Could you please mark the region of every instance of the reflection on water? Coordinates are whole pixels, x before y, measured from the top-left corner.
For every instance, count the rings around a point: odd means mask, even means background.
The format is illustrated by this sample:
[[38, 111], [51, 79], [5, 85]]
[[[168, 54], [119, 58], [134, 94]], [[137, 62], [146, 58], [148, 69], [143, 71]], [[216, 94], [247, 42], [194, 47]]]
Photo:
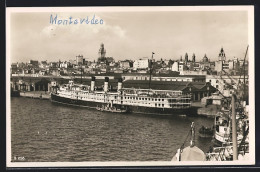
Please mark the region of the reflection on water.
[[[183, 143], [190, 129], [191, 122], [195, 122], [196, 130], [196, 134], [202, 125], [211, 127], [213, 123], [213, 119], [202, 117], [189, 117], [171, 116], [136, 114], [119, 114], [96, 111], [89, 109], [62, 105], [46, 100], [23, 98], [11, 98], [11, 141], [12, 157], [17, 156], [24, 156], [26, 161], [35, 162], [41, 162], [68, 161], [72, 162], [85, 161], [170, 161], [178, 149]], [[203, 139], [199, 138], [197, 133], [195, 144], [205, 152], [208, 151], [211, 141], [210, 139]]]

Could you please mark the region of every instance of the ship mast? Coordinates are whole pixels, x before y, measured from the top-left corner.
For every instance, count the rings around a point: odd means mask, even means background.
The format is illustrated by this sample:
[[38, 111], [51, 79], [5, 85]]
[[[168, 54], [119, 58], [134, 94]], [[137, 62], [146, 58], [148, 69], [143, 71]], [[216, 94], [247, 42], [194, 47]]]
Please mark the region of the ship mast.
[[245, 58], [244, 56], [243, 68], [244, 72], [243, 70], [244, 76], [243, 80], [244, 84], [244, 86], [243, 89], [244, 87], [243, 100], [246, 101], [246, 89], [245, 76], [245, 62], [248, 50], [249, 45], [248, 44], [246, 51]]
[[150, 65], [150, 69], [149, 82], [149, 91], [151, 88], [151, 78], [152, 70], [152, 66], [153, 54], [155, 54], [153, 51], [152, 54], [151, 60], [149, 64]]

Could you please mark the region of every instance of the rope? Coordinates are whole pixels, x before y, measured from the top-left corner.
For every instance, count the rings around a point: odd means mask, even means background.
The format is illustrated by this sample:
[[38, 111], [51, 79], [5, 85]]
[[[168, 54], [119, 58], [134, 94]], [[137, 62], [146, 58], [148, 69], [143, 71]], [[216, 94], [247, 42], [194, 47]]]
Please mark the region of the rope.
[[190, 129], [185, 139], [183, 144], [180, 146], [180, 150], [182, 150], [185, 145], [186, 142], [188, 138], [192, 131], [192, 129]]

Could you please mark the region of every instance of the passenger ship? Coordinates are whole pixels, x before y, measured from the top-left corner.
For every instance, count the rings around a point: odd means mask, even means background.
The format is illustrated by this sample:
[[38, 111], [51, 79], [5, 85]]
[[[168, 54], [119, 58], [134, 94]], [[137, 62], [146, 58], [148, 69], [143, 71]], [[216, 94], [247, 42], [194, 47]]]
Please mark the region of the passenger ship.
[[191, 94], [185, 94], [181, 91], [163, 90], [146, 89], [124, 88], [122, 86], [122, 79], [119, 79], [117, 89], [116, 91], [110, 91], [108, 88], [109, 77], [105, 77], [105, 80], [103, 90], [101, 91], [96, 90], [95, 81], [95, 77], [92, 77], [91, 84], [90, 86], [86, 85], [74, 84], [74, 81], [69, 81], [69, 84], [61, 85], [56, 91], [51, 93], [51, 100], [54, 102], [79, 106], [93, 108], [97, 109], [98, 107], [110, 105], [108, 106], [119, 109], [125, 109], [129, 112], [137, 113], [158, 114], [179, 114], [186, 115], [192, 113], [191, 108]]

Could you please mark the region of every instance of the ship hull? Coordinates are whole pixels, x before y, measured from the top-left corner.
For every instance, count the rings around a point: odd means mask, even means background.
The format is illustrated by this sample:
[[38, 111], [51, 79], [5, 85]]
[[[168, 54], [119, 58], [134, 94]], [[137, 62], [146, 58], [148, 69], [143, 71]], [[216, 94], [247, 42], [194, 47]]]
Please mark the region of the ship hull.
[[[128, 113], [136, 113], [149, 114], [168, 115], [196, 115], [197, 109], [194, 107], [192, 107], [184, 109], [164, 108], [147, 107], [141, 106], [124, 105], [120, 105], [114, 104], [115, 107], [119, 108], [123, 107], [126, 108]], [[96, 109], [97, 106], [107, 105], [108, 104], [104, 102], [104, 103], [99, 102], [87, 101], [72, 99], [59, 96], [55, 94], [51, 94], [51, 98], [52, 102], [54, 102], [69, 105], [84, 107]]]

